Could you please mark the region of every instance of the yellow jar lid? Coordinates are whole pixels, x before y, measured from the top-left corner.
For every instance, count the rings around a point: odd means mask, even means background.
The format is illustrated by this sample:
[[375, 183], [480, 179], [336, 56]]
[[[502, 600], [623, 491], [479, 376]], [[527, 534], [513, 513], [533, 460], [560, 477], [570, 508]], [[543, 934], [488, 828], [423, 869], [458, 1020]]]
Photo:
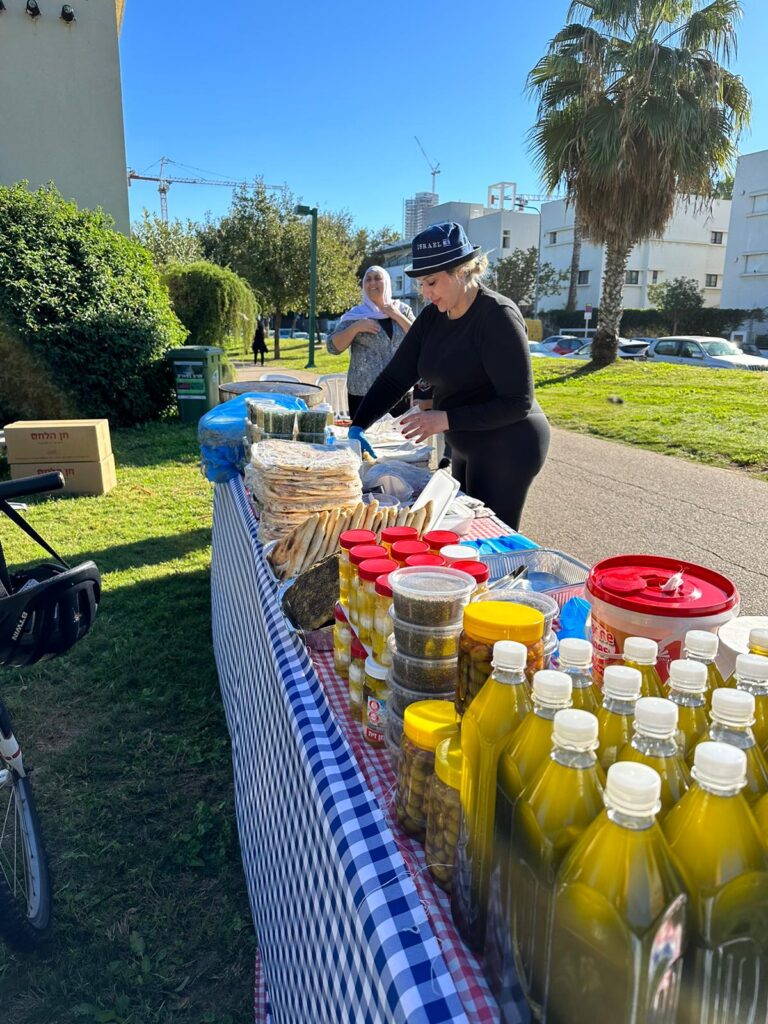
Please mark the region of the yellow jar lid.
[[474, 640], [492, 643], [502, 640], [511, 640], [527, 644], [542, 639], [544, 631], [544, 615], [535, 608], [507, 601], [483, 601], [469, 604], [464, 611], [464, 630]]
[[462, 757], [460, 733], [458, 732], [453, 736], [444, 740], [437, 746], [435, 754], [435, 773], [440, 780], [453, 789], [459, 790], [461, 785], [463, 762]]
[[443, 700], [426, 700], [413, 703], [405, 708], [404, 717], [404, 734], [421, 748], [427, 750], [434, 750], [440, 742], [454, 734], [458, 729], [458, 719], [453, 701]]

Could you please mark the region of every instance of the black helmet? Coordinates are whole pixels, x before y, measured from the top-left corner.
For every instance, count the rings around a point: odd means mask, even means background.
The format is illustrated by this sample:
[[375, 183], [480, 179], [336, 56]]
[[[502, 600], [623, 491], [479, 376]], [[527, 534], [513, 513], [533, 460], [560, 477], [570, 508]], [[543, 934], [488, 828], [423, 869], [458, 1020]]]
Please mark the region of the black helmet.
[[[101, 594], [101, 576], [94, 562], [87, 561], [71, 569], [61, 564], [44, 563], [27, 572], [10, 575], [11, 595], [0, 597], [0, 664], [17, 667], [28, 666], [63, 654], [87, 633], [95, 618]], [[0, 583], [0, 595], [6, 589]]]

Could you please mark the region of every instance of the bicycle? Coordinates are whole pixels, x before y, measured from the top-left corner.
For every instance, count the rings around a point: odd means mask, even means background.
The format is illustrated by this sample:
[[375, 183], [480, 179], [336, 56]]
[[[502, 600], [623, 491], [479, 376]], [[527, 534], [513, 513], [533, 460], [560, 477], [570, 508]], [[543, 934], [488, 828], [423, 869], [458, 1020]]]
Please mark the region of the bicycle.
[[[0, 666], [27, 667], [63, 654], [88, 632], [96, 614], [101, 594], [101, 578], [95, 563], [89, 560], [71, 568], [20, 514], [10, 501], [64, 488], [64, 479], [60, 471], [0, 483], [0, 511], [55, 559], [18, 572], [10, 572], [0, 542]], [[29, 776], [31, 769], [25, 766], [22, 751], [13, 732], [11, 715], [0, 699], [0, 935], [13, 950], [32, 951], [46, 938], [51, 922], [52, 891], [47, 858]]]

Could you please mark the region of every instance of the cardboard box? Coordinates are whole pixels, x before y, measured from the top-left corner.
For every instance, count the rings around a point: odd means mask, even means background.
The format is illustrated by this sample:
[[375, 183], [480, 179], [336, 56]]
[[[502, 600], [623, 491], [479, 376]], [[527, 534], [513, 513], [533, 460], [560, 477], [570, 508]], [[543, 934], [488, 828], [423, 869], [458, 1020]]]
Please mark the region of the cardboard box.
[[84, 419], [79, 420], [18, 421], [5, 425], [5, 433], [8, 461], [12, 463], [27, 463], [38, 464], [52, 459], [63, 460], [69, 463], [77, 462], [100, 463], [112, 454], [108, 419]]
[[61, 471], [65, 479], [65, 486], [63, 490], [55, 493], [90, 495], [101, 495], [107, 493], [117, 485], [114, 455], [111, 454], [99, 462], [65, 462], [61, 460], [39, 463], [11, 463], [11, 478], [16, 479], [28, 476], [35, 476], [54, 471]]

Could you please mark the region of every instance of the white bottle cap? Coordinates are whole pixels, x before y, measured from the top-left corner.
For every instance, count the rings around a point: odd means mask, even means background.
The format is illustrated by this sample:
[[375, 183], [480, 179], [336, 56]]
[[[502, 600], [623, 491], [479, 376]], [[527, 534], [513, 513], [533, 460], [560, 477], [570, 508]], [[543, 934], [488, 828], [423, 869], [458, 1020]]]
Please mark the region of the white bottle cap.
[[470, 545], [453, 544], [444, 546], [440, 550], [440, 554], [448, 563], [460, 560], [477, 560], [478, 556], [478, 550]]
[[516, 671], [524, 670], [527, 663], [528, 651], [525, 645], [512, 641], [497, 641], [493, 647], [493, 654], [492, 667], [503, 670]]
[[653, 737], [664, 737], [673, 736], [677, 728], [678, 716], [678, 705], [666, 699], [654, 697], [642, 697], [637, 701], [635, 709], [634, 728], [636, 732]]
[[725, 791], [742, 788], [746, 783], [747, 760], [744, 751], [730, 744], [708, 741], [702, 741], [695, 748], [692, 774], [696, 782], [714, 791]]
[[687, 632], [685, 636], [684, 647], [686, 653], [712, 659], [717, 656], [719, 645], [719, 639], [716, 634], [702, 630], [692, 630]]
[[575, 638], [565, 638], [559, 642], [559, 661], [561, 665], [567, 665], [571, 667], [588, 667], [591, 665], [593, 656], [593, 648], [591, 643], [586, 640]]
[[706, 692], [707, 680], [707, 667], [700, 662], [686, 659], [680, 659], [671, 662], [669, 670], [669, 688], [678, 690], [693, 694], [700, 694]]
[[768, 681], [768, 657], [759, 655], [745, 654], [737, 655], [735, 667], [735, 675], [738, 681], [741, 677], [762, 681]]
[[637, 700], [641, 694], [642, 676], [638, 670], [628, 666], [618, 665], [609, 665], [604, 669], [603, 688], [604, 696], [621, 700]]
[[606, 808], [632, 816], [645, 817], [656, 814], [660, 808], [661, 777], [652, 767], [639, 763], [626, 761], [613, 763], [608, 770], [604, 801]]
[[629, 660], [641, 665], [655, 665], [658, 659], [658, 644], [654, 641], [650, 639], [642, 637], [628, 637], [625, 641], [624, 645], [623, 656], [625, 660]]
[[532, 695], [534, 703], [550, 708], [566, 708], [571, 705], [572, 697], [572, 680], [568, 675], [562, 672], [553, 670], [540, 670], [535, 673], [533, 678]]
[[553, 735], [553, 745], [562, 746], [581, 751], [587, 751], [596, 749], [598, 744], [598, 721], [595, 715], [590, 712], [578, 709], [569, 708], [557, 711], [554, 718]]
[[755, 720], [755, 700], [754, 695], [746, 691], [723, 688], [716, 688], [712, 694], [711, 717], [713, 722], [726, 726], [741, 727], [751, 726]]
[[750, 648], [755, 647], [759, 647], [762, 649], [768, 649], [768, 629], [762, 628], [756, 628], [749, 631], [748, 645]]

